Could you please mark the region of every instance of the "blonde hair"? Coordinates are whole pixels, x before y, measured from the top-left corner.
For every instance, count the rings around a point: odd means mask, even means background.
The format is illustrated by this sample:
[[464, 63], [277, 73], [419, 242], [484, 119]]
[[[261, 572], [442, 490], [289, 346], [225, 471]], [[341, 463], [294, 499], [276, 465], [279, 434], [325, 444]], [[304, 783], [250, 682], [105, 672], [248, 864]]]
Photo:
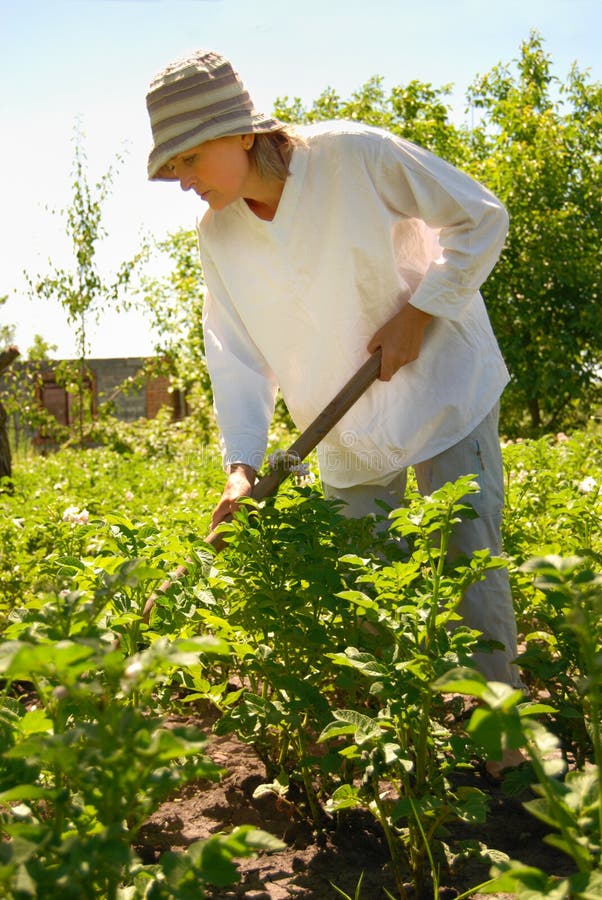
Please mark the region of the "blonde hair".
[[282, 129], [266, 133], [255, 133], [253, 145], [248, 152], [255, 169], [262, 179], [284, 182], [289, 174], [289, 166], [293, 151], [297, 147], [306, 146], [305, 140], [289, 125], [284, 125]]

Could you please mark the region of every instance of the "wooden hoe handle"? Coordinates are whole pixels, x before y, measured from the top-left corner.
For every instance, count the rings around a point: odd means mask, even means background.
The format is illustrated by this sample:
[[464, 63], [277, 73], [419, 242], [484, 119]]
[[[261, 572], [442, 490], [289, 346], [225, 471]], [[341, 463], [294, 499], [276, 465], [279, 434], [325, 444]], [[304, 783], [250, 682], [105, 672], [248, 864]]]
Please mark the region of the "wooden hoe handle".
[[[369, 358], [314, 420], [285, 452], [287, 456], [303, 461], [316, 447], [374, 381], [379, 375], [381, 362], [379, 350]], [[262, 499], [275, 493], [279, 485], [289, 474], [285, 468], [273, 469], [257, 481], [252, 492], [253, 499]]]
[[[330, 402], [290, 446], [285, 452], [285, 458], [290, 457], [301, 462], [307, 457], [376, 379], [380, 373], [381, 353], [379, 348], [347, 382]], [[282, 466], [271, 470], [257, 481], [250, 496], [258, 501], [275, 493], [279, 486], [289, 475], [286, 467]], [[223, 545], [222, 535], [213, 531], [207, 536], [206, 541], [218, 549]]]

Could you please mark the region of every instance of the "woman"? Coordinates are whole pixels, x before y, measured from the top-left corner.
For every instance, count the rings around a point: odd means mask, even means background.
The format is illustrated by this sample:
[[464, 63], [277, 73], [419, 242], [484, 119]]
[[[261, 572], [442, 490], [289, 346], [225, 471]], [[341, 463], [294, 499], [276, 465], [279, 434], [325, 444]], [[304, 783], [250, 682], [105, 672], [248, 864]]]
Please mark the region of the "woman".
[[[478, 290], [497, 260], [507, 233], [508, 217], [500, 202], [482, 186], [434, 155], [383, 130], [348, 122], [322, 123], [295, 131], [257, 111], [228, 60], [216, 53], [200, 51], [167, 67], [153, 80], [147, 98], [154, 144], [147, 166], [150, 180], [178, 181], [184, 190], [192, 190], [210, 207], [197, 226], [207, 290], [204, 311], [204, 333], [227, 479], [212, 525], [231, 512], [239, 498], [250, 493], [263, 458], [278, 386], [298, 428], [306, 427], [336, 391], [377, 347], [382, 350], [381, 376], [317, 448], [325, 495], [344, 499], [348, 515], [361, 516], [380, 511], [379, 500], [397, 508], [403, 496], [408, 465], [414, 467], [421, 492], [426, 494], [466, 473], [476, 475], [481, 491], [469, 499], [480, 515], [459, 526], [451, 552], [469, 554], [484, 547], [499, 555], [504, 480], [497, 429], [499, 398], [509, 377]], [[498, 569], [468, 591], [461, 610], [467, 623], [505, 646], [476, 660], [487, 678], [521, 686], [516, 666], [516, 628], [507, 572]]]

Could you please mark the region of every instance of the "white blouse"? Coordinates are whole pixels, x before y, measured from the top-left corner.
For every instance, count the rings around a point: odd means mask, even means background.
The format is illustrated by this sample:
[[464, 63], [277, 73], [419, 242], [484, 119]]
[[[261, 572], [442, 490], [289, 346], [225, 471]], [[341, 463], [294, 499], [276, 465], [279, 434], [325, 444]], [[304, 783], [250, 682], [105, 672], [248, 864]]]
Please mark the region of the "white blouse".
[[305, 428], [368, 357], [366, 346], [374, 333], [408, 301], [435, 317], [426, 330], [420, 358], [400, 369], [390, 382], [375, 382], [317, 448], [321, 478], [335, 487], [388, 482], [400, 468], [431, 458], [464, 438], [488, 414], [509, 379], [479, 289], [497, 260], [507, 233], [508, 217], [501, 203], [484, 187], [424, 149], [379, 129], [337, 120], [300, 129], [308, 146], [296, 149], [274, 220], [260, 220], [241, 199], [218, 212], [208, 211], [198, 225], [200, 252], [208, 291], [204, 307], [204, 337], [225, 466], [237, 461], [261, 468], [278, 386], [298, 428]]

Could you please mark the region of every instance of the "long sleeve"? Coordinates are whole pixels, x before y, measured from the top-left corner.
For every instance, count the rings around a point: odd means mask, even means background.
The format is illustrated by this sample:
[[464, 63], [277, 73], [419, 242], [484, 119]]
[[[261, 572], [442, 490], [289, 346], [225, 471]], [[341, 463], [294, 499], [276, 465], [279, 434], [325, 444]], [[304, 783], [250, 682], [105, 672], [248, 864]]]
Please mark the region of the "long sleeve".
[[433, 315], [458, 320], [495, 265], [505, 240], [508, 228], [508, 216], [502, 204], [492, 193], [467, 175], [425, 150], [402, 139], [387, 135], [380, 143], [380, 157], [377, 164], [376, 187], [383, 200], [394, 214], [419, 220], [436, 231], [441, 254], [429, 267], [412, 297], [412, 304]]
[[203, 268], [209, 290], [204, 303], [203, 319], [206, 359], [213, 387], [215, 411], [220, 434], [224, 468], [235, 462], [242, 462], [259, 470], [266, 450], [268, 429], [273, 415], [277, 384], [273, 373], [241, 322], [207, 253], [202, 251]]

